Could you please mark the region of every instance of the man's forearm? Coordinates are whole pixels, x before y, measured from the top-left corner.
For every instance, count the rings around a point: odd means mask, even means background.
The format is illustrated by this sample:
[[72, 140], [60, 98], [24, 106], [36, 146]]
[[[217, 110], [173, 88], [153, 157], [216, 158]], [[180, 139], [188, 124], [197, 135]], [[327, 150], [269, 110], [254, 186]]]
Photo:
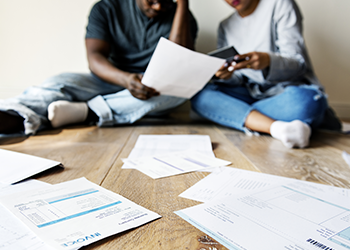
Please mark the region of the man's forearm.
[[187, 0], [177, 0], [177, 9], [174, 18], [172, 28], [170, 33], [169, 40], [174, 42], [182, 46], [186, 47], [190, 49], [194, 49], [194, 42], [191, 35], [190, 18], [189, 5], [189, 1]]
[[130, 75], [130, 73], [120, 70], [110, 63], [106, 57], [100, 54], [96, 53], [90, 55], [88, 59], [89, 63], [89, 67], [91, 71], [92, 72], [96, 75], [102, 79], [107, 82], [127, 88], [128, 78]]

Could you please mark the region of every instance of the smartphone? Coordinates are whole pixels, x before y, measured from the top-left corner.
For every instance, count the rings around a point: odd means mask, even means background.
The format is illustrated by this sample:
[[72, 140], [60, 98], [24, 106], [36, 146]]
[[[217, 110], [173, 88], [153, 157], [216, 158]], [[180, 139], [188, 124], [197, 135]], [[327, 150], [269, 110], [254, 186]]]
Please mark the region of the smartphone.
[[244, 61], [244, 59], [236, 60], [234, 60], [234, 56], [239, 55], [239, 54], [233, 46], [228, 46], [230, 47], [225, 47], [208, 53], [208, 55], [224, 59], [226, 59], [227, 62], [230, 63], [233, 61], [238, 62]]

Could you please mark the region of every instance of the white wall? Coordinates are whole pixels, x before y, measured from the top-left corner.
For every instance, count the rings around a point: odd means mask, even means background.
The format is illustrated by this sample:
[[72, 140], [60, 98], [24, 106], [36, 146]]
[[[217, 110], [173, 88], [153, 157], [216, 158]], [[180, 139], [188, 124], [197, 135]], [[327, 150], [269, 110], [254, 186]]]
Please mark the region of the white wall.
[[[27, 87], [40, 84], [45, 78], [61, 72], [88, 72], [84, 47], [84, 36], [88, 13], [95, 0], [1, 0], [0, 5], [0, 98], [7, 98], [19, 94]], [[323, 0], [297, 0], [304, 16], [305, 37], [312, 61], [317, 74], [327, 91], [330, 103], [341, 117], [350, 118], [350, 100], [348, 96], [350, 92], [350, 65], [349, 61], [350, 55], [350, 16], [348, 12], [350, 8], [350, 0], [344, 0], [329, 1]], [[200, 30], [196, 48], [202, 52], [207, 52], [216, 48], [216, 31], [218, 23], [234, 11], [222, 0], [190, 0], [190, 6], [198, 21]]]

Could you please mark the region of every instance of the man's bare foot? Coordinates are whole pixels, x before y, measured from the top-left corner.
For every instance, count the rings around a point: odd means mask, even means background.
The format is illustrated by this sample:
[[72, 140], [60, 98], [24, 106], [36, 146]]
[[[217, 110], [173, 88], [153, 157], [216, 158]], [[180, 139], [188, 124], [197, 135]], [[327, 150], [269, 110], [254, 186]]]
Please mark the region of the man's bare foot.
[[0, 134], [8, 134], [22, 132], [24, 131], [24, 123], [23, 125], [24, 118], [20, 116], [11, 115], [5, 112], [0, 111]]

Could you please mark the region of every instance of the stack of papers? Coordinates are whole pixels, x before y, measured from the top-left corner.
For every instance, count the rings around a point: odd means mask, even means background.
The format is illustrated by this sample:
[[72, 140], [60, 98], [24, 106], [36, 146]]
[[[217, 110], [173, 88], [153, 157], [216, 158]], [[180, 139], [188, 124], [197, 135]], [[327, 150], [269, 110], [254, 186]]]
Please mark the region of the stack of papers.
[[212, 168], [229, 165], [232, 162], [230, 162], [215, 158], [211, 145], [210, 137], [206, 135], [140, 135], [133, 149], [128, 158], [123, 160], [125, 163], [122, 168], [130, 168], [138, 170], [154, 179], [160, 178], [196, 171], [211, 171]]
[[0, 168], [0, 183], [7, 184], [12, 184], [18, 182], [51, 168], [58, 166], [63, 167], [61, 163], [59, 162], [34, 156], [16, 152], [0, 149], [0, 157], [1, 161]]
[[[264, 249], [274, 250], [287, 249], [309, 250], [316, 249], [350, 249], [350, 209], [349, 190], [280, 177], [229, 168], [225, 168], [208, 176], [180, 196], [188, 198], [194, 197], [195, 200], [208, 201], [203, 204], [175, 212], [182, 218], [209, 235], [230, 249], [243, 249], [247, 250]], [[233, 179], [230, 184], [229, 178]]]
[[[134, 203], [119, 195], [105, 189], [83, 178], [49, 186], [45, 186], [38, 189], [22, 192], [15, 195], [0, 197], [0, 203], [23, 223], [46, 244], [55, 249], [65, 249], [70, 250], [79, 248], [120, 232], [134, 228], [161, 217], [161, 216]], [[13, 241], [8, 244], [15, 244]]]

